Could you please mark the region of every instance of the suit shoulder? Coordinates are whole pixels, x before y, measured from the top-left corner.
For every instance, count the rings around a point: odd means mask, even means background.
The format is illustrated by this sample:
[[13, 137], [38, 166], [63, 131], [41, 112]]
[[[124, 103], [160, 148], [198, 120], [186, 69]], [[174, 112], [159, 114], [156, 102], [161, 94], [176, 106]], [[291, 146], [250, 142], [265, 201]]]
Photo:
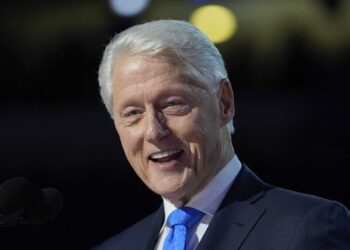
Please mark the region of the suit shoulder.
[[[271, 197], [270, 204], [274, 203], [270, 208], [267, 217], [269, 221], [273, 221], [277, 228], [281, 233], [281, 237], [289, 238], [288, 249], [325, 249], [325, 246], [334, 246], [334, 249], [349, 249], [350, 243], [350, 211], [341, 203], [316, 196], [288, 190], [281, 188], [272, 188], [269, 192]], [[286, 226], [292, 230], [283, 231], [282, 228], [286, 228]]]
[[267, 190], [265, 198], [261, 200], [261, 204], [269, 204], [269, 207], [276, 210], [276, 211], [280, 212], [286, 208], [288, 208], [288, 212], [301, 213], [305, 213], [305, 212], [317, 207], [321, 208], [324, 207], [332, 207], [341, 208], [347, 210], [341, 203], [313, 195], [294, 191], [278, 187], [272, 187]]
[[163, 216], [160, 210], [158, 210], [153, 213], [147, 216], [126, 229], [118, 234], [108, 239], [101, 244], [95, 247], [93, 250], [97, 250], [132, 249], [137, 249], [137, 243], [140, 238], [140, 236], [144, 236], [148, 233], [152, 237], [152, 230], [158, 231], [158, 224], [163, 220], [159, 218]]
[[[333, 249], [346, 249], [341, 246], [350, 246], [350, 214], [348, 209], [340, 203], [312, 195], [297, 192], [277, 187], [269, 187], [261, 198], [253, 203], [264, 212], [251, 235], [253, 237], [260, 239], [271, 238], [275, 239], [274, 243], [279, 248], [273, 248], [269, 245], [266, 249], [325, 249], [325, 246], [338, 246]], [[260, 244], [269, 244], [269, 242], [262, 241]]]

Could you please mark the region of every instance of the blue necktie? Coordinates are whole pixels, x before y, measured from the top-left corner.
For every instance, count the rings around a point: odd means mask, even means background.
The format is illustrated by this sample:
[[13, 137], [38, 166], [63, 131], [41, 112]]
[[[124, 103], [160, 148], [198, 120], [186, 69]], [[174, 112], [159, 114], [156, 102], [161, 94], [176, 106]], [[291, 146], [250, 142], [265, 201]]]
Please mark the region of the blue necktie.
[[166, 238], [163, 246], [163, 250], [186, 250], [186, 239], [191, 228], [193, 226], [203, 217], [204, 213], [193, 208], [187, 207], [183, 207], [175, 210], [170, 214], [167, 221], [170, 228], [170, 230]]

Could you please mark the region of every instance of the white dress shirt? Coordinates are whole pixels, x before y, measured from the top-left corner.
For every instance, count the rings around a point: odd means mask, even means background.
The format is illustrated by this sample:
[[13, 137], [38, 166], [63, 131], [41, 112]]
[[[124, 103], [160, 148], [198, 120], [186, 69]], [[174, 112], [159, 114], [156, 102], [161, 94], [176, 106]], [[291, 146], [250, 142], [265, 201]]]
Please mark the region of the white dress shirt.
[[[228, 163], [207, 185], [204, 189], [193, 197], [185, 206], [191, 207], [203, 212], [204, 215], [197, 225], [194, 226], [190, 232], [190, 237], [188, 241], [186, 249], [195, 249], [202, 238], [208, 227], [210, 222], [229, 189], [241, 169], [241, 163], [235, 154]], [[164, 242], [169, 232], [169, 228], [166, 222], [169, 215], [172, 212], [177, 208], [167, 200], [163, 198], [163, 201], [165, 213], [165, 221], [160, 231], [158, 241], [155, 247], [155, 250], [162, 250]]]

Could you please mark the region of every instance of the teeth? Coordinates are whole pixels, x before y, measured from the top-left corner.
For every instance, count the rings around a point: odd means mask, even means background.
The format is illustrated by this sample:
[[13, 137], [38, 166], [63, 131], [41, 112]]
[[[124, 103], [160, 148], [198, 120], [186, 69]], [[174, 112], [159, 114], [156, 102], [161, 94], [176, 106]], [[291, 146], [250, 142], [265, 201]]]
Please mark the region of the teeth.
[[168, 151], [164, 151], [157, 153], [155, 153], [150, 156], [151, 159], [158, 159], [170, 156], [178, 153], [182, 151], [183, 150], [166, 150]]

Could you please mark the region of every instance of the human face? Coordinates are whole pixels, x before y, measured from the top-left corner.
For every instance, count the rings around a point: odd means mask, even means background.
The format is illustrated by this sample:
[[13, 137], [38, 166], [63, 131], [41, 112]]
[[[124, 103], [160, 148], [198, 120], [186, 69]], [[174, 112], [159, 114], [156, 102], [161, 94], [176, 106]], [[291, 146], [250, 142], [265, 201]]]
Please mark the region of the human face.
[[120, 138], [126, 157], [137, 174], [150, 189], [179, 206], [185, 204], [190, 198], [204, 187], [210, 180], [226, 163], [232, 155], [232, 146], [228, 146], [224, 138], [228, 138], [226, 124], [233, 117], [227, 118], [223, 112], [222, 94], [218, 91], [211, 91], [202, 84], [197, 82], [187, 75], [183, 71], [177, 64], [164, 58], [152, 58], [140, 55], [122, 55], [115, 66], [112, 76], [113, 87], [112, 92], [114, 122]]

